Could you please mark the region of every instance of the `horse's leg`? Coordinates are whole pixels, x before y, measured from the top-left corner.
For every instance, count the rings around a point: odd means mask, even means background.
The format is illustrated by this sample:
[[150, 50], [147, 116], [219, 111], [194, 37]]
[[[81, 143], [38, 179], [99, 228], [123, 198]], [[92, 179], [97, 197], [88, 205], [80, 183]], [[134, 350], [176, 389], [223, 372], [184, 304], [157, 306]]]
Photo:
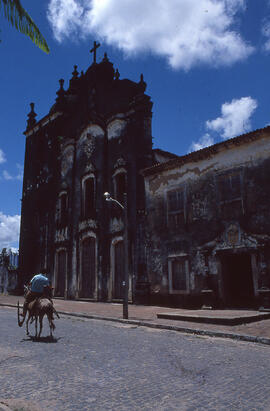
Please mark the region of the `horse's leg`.
[[29, 331], [28, 326], [30, 318], [30, 313], [29, 311], [28, 316], [26, 323], [26, 335], [29, 335]]
[[37, 339], [37, 323], [38, 319], [37, 315], [35, 315], [35, 336]]
[[38, 337], [39, 339], [42, 331], [43, 323], [43, 318], [44, 314], [40, 313], [39, 318], [40, 328]]
[[50, 335], [51, 339], [53, 337], [53, 333], [52, 332], [55, 328], [55, 326], [53, 322], [53, 313], [51, 314], [47, 314], [48, 321], [49, 321], [50, 331]]

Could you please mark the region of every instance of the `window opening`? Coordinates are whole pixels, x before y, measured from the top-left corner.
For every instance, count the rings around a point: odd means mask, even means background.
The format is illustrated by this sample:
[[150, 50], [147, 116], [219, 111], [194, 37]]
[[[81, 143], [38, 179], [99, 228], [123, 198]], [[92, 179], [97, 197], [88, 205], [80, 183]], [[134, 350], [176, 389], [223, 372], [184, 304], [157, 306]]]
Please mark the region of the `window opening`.
[[177, 227], [184, 223], [185, 221], [185, 212], [184, 208], [185, 204], [184, 190], [176, 190], [178, 191], [173, 191], [169, 192], [167, 197], [168, 205], [168, 223], [170, 227]]
[[172, 290], [175, 291], [186, 291], [187, 289], [186, 267], [186, 260], [184, 259], [176, 259], [171, 262], [171, 282]]
[[124, 200], [124, 193], [126, 193], [126, 173], [120, 173], [115, 176], [116, 191], [115, 195], [117, 200], [122, 204], [123, 204]]
[[84, 182], [84, 193], [83, 216], [86, 218], [94, 217], [95, 211], [95, 186], [94, 177], [89, 177], [91, 178], [87, 178]]

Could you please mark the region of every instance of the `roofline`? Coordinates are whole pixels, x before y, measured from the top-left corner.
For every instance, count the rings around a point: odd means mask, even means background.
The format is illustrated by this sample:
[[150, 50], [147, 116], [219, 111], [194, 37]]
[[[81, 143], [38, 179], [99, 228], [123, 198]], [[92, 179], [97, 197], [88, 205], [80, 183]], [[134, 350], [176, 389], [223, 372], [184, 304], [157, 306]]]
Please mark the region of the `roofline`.
[[189, 162], [196, 162], [201, 160], [206, 159], [218, 153], [223, 148], [229, 149], [233, 146], [238, 146], [243, 144], [249, 141], [253, 141], [257, 140], [262, 137], [262, 132], [266, 131], [270, 132], [270, 126], [267, 126], [236, 137], [231, 138], [225, 141], [217, 143], [211, 146], [206, 147], [202, 149], [192, 152], [182, 156], [179, 156], [175, 159], [170, 160], [164, 163], [158, 163], [146, 169], [142, 170], [142, 175], [147, 176], [159, 172], [167, 170], [172, 169], [177, 166], [181, 166]]
[[58, 117], [64, 113], [57, 111], [59, 112], [51, 113], [53, 114], [48, 114], [46, 115], [33, 125], [30, 129], [26, 129], [23, 134], [27, 135], [25, 136], [27, 137], [35, 133], [39, 128], [44, 126], [48, 123], [54, 120]]
[[172, 158], [173, 159], [180, 157], [177, 154], [169, 152], [159, 148], [154, 148], [153, 150], [154, 152], [158, 152]]

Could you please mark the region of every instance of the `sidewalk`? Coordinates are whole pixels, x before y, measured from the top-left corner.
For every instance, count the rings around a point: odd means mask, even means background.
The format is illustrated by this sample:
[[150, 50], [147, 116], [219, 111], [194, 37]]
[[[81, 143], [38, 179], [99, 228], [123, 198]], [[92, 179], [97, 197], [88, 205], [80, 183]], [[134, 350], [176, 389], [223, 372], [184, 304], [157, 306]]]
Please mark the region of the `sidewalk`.
[[[58, 299], [54, 299], [54, 305], [59, 314], [120, 322], [149, 327], [163, 329], [168, 329], [193, 334], [235, 339], [239, 340], [257, 342], [270, 345], [270, 312], [262, 313], [258, 311], [238, 310], [190, 310], [153, 306], [129, 305], [129, 320], [123, 320], [122, 315], [122, 304], [110, 303], [78, 301]], [[10, 295], [0, 295], [0, 306], [7, 306], [16, 307], [18, 301], [23, 304], [24, 298]]]

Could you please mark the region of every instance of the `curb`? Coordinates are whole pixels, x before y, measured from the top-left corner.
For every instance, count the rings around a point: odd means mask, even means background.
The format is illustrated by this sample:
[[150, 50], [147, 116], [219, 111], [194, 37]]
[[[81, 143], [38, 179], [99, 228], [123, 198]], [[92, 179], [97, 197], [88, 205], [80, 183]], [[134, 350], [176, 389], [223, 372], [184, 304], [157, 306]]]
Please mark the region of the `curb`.
[[180, 332], [189, 334], [230, 339], [241, 341], [249, 342], [258, 343], [266, 345], [270, 345], [270, 338], [264, 337], [258, 337], [241, 334], [229, 333], [218, 331], [211, 331], [207, 330], [193, 329], [185, 327], [181, 327], [173, 325], [167, 325], [152, 323], [147, 322], [138, 320], [132, 320], [116, 318], [108, 317], [103, 317], [95, 315], [91, 315], [82, 313], [71, 313], [63, 311], [58, 311], [59, 314], [63, 315], [76, 317], [80, 318], [84, 318], [100, 320], [115, 322], [119, 322], [125, 324], [129, 324], [138, 326], [142, 326], [150, 328], [167, 330]]
[[231, 326], [250, 323], [255, 322], [262, 320], [269, 319], [270, 315], [269, 311], [258, 315], [253, 315], [248, 317], [244, 316], [233, 317], [229, 318], [223, 317], [199, 316], [193, 315], [186, 315], [170, 313], [158, 313], [156, 318], [165, 319], [185, 321], [189, 321], [197, 323], [217, 324], [222, 325], [231, 325]]
[[[186, 327], [182, 327], [174, 325], [168, 325], [162, 324], [152, 323], [145, 321], [124, 319], [94, 315], [82, 313], [75, 313], [64, 311], [57, 311], [59, 314], [72, 317], [83, 318], [116, 322], [124, 324], [129, 324], [138, 326], [142, 326], [150, 328], [166, 330], [181, 332], [183, 333], [197, 335], [212, 337], [232, 339], [232, 340], [250, 342], [257, 343], [265, 345], [270, 345], [270, 338], [265, 337], [253, 336], [246, 335], [242, 334], [229, 333], [220, 331], [213, 331], [197, 329], [193, 329]], [[0, 303], [0, 306], [4, 306], [14, 308], [18, 307], [13, 304]]]

